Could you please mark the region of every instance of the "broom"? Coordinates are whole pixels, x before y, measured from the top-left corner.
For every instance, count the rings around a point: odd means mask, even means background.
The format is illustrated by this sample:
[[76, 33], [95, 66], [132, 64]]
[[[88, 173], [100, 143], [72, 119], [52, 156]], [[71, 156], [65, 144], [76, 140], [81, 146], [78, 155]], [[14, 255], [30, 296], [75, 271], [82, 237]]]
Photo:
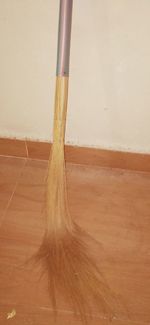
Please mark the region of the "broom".
[[41, 260], [45, 269], [48, 273], [49, 291], [53, 309], [56, 314], [57, 308], [57, 292], [60, 291], [71, 303], [75, 313], [80, 315], [81, 319], [84, 324], [87, 322], [87, 315], [90, 309], [90, 297], [93, 298], [94, 303], [102, 309], [106, 311], [108, 315], [113, 315], [111, 294], [109, 289], [104, 282], [103, 278], [92, 257], [90, 257], [86, 244], [86, 240], [88, 236], [73, 220], [69, 212], [67, 197], [66, 176], [65, 169], [64, 146], [67, 106], [68, 92], [69, 70], [70, 41], [71, 31], [72, 10], [73, 0], [60, 0], [59, 26], [58, 41], [57, 64], [55, 103], [53, 137], [53, 142], [50, 155], [47, 182], [46, 209], [47, 227], [43, 241], [36, 257]]

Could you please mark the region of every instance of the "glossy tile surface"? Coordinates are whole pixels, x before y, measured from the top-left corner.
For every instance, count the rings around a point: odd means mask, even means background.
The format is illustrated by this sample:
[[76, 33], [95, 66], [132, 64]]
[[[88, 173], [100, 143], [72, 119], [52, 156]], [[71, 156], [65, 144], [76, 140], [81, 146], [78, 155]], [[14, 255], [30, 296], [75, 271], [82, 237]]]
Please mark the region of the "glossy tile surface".
[[[117, 319], [110, 321], [104, 318], [104, 314], [93, 311], [93, 318], [88, 322], [92, 325], [104, 325], [108, 324], [119, 325], [146, 325], [150, 324], [150, 218], [150, 174], [139, 173], [120, 170], [114, 170], [67, 164], [67, 170], [68, 188], [70, 208], [73, 217], [89, 234], [89, 252], [94, 255], [109, 285], [123, 306], [121, 310], [119, 306]], [[45, 276], [39, 281], [40, 268], [25, 263], [39, 247], [45, 228], [45, 220], [43, 211], [45, 196], [45, 180], [47, 168], [47, 161], [39, 161], [0, 157], [0, 164], [1, 178], [0, 209], [5, 212], [0, 230], [0, 324], [4, 325], [9, 322], [16, 325], [25, 324], [43, 325], [54, 324], [47, 288], [47, 280]], [[60, 297], [58, 309], [58, 319], [56, 324], [67, 324], [72, 325], [81, 324], [80, 320], [72, 315], [71, 307]], [[16, 315], [11, 319], [7, 320], [7, 314], [14, 309], [16, 310]]]

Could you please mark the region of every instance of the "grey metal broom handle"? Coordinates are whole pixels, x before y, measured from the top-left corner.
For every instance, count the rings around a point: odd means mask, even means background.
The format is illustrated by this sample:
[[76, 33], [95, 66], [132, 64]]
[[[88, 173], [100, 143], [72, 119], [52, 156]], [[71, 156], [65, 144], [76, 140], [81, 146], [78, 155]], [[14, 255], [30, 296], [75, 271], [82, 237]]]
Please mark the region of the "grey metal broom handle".
[[58, 41], [57, 54], [57, 64], [56, 75], [59, 76], [69, 76], [69, 64], [70, 50], [71, 30], [72, 14], [73, 0], [60, 0], [59, 19]]

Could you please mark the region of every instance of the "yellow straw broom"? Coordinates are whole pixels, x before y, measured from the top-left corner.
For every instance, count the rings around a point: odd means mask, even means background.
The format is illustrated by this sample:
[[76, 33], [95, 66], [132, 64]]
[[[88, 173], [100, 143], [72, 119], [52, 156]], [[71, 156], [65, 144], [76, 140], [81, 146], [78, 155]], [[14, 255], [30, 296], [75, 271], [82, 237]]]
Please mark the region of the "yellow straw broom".
[[108, 313], [108, 315], [113, 315], [110, 296], [110, 292], [107, 286], [104, 282], [100, 272], [92, 258], [89, 254], [86, 244], [87, 236], [83, 230], [73, 221], [68, 208], [66, 179], [64, 151], [64, 146], [66, 119], [68, 93], [70, 44], [72, 9], [73, 0], [60, 0], [59, 27], [57, 62], [57, 69], [54, 118], [53, 141], [50, 157], [47, 181], [46, 209], [47, 227], [44, 239], [37, 255], [38, 259], [42, 260], [44, 268], [48, 273], [49, 291], [54, 311], [57, 312], [57, 306], [56, 291], [60, 291], [68, 300], [72, 305], [75, 313], [79, 314], [83, 323], [86, 323], [87, 319], [86, 315], [90, 309], [90, 299], [92, 298], [95, 303]]

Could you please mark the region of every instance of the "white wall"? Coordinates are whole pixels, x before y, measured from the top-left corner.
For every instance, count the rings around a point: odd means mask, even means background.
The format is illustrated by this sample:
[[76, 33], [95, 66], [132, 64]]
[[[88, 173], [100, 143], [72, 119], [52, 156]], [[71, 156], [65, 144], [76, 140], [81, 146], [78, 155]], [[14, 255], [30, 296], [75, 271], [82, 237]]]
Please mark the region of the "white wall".
[[[76, 145], [84, 145], [142, 152], [150, 152], [150, 44], [149, 40], [150, 22], [149, 16], [150, 10], [150, 0], [74, 0], [71, 58], [69, 103], [66, 142], [70, 142]], [[58, 11], [59, 5], [58, 0], [0, 0], [0, 136], [46, 140], [52, 139], [53, 96], [55, 83], [55, 70], [56, 56]]]

